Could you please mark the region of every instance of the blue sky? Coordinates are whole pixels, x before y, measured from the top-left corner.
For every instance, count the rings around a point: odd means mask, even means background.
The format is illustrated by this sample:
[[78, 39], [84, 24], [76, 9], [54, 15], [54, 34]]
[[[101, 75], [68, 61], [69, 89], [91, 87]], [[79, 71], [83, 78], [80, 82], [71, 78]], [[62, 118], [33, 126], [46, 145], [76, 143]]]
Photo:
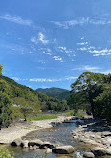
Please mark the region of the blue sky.
[[5, 0], [1, 0], [0, 7], [0, 62], [3, 66], [3, 75], [10, 77], [19, 83], [26, 85], [34, 89], [38, 88], [57, 87], [61, 88], [70, 89], [70, 85], [75, 81], [80, 74], [86, 71], [98, 72], [107, 74], [111, 72], [111, 7], [111, 0], [45, 0], [13, 0], [9, 1]]

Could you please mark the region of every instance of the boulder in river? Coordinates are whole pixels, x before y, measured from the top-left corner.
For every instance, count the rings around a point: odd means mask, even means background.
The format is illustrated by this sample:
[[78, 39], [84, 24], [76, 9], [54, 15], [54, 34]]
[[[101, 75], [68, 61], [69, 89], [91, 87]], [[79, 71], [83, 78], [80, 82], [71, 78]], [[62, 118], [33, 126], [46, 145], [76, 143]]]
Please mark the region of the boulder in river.
[[96, 147], [92, 149], [91, 150], [95, 156], [102, 156], [106, 155], [106, 150], [103, 148]]
[[91, 152], [84, 152], [83, 157], [88, 158], [94, 158], [96, 156]]
[[52, 149], [47, 148], [46, 150], [46, 154], [52, 153]]
[[19, 145], [24, 148], [28, 148], [29, 141], [27, 140], [22, 140], [21, 144]]
[[38, 139], [35, 139], [31, 141], [28, 143], [29, 148], [31, 146], [40, 146], [44, 143], [42, 141]]
[[55, 153], [62, 154], [69, 154], [74, 152], [74, 148], [71, 146], [61, 146], [57, 147], [51, 150]]
[[51, 149], [55, 148], [55, 145], [50, 143], [51, 142], [42, 142], [44, 143], [40, 145], [40, 149], [43, 149], [47, 148]]
[[13, 140], [11, 144], [11, 146], [20, 146], [21, 145], [22, 139], [20, 138]]

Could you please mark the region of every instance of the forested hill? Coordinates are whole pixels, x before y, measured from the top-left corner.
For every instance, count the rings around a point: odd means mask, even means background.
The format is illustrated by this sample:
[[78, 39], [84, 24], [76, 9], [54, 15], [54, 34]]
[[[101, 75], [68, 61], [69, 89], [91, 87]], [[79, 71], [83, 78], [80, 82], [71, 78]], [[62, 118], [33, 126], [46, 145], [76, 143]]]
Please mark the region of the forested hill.
[[37, 92], [40, 92], [49, 96], [60, 99], [61, 100], [66, 99], [64, 100], [68, 100], [70, 95], [70, 92], [68, 90], [54, 87], [52, 88], [41, 89], [43, 88], [36, 89]]
[[67, 109], [67, 102], [63, 101], [58, 100], [60, 99], [53, 98], [41, 93], [34, 90], [26, 86], [19, 84], [12, 79], [8, 77], [1, 75], [0, 76], [0, 89], [4, 88], [7, 90], [5, 90], [13, 101], [14, 104], [18, 104], [19, 101], [19, 104], [23, 102], [25, 102], [24, 105], [35, 105], [38, 110], [54, 110], [56, 111], [63, 110]]

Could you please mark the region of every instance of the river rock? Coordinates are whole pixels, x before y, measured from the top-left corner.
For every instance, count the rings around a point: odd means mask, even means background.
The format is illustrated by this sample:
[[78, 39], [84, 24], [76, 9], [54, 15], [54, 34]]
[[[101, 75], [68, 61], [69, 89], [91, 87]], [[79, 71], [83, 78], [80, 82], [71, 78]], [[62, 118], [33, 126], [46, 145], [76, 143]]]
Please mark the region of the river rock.
[[35, 139], [31, 141], [28, 143], [29, 148], [31, 146], [40, 146], [44, 143], [42, 141], [38, 139]]
[[111, 157], [111, 148], [107, 148], [106, 151], [106, 155], [110, 155]]
[[62, 154], [69, 154], [74, 152], [74, 148], [71, 146], [59, 146], [61, 147], [57, 147], [51, 150], [55, 153]]
[[29, 141], [27, 140], [22, 140], [21, 144], [19, 145], [24, 148], [28, 148]]
[[22, 139], [20, 138], [13, 140], [11, 144], [11, 146], [20, 146], [21, 145]]
[[101, 137], [106, 137], [111, 136], [111, 132], [107, 131], [101, 133]]
[[50, 148], [46, 149], [46, 154], [52, 153], [52, 149], [48, 149]]
[[96, 147], [96, 148], [91, 149], [91, 150], [94, 154], [96, 156], [102, 156], [106, 155], [106, 150], [103, 148]]
[[88, 158], [94, 158], [96, 156], [91, 152], [84, 152], [83, 157]]
[[43, 144], [41, 144], [39, 148], [42, 149], [48, 148], [51, 149], [55, 148], [55, 145], [50, 143], [51, 142], [43, 142]]
[[32, 146], [30, 146], [29, 149], [34, 150], [38, 149], [36, 145]]

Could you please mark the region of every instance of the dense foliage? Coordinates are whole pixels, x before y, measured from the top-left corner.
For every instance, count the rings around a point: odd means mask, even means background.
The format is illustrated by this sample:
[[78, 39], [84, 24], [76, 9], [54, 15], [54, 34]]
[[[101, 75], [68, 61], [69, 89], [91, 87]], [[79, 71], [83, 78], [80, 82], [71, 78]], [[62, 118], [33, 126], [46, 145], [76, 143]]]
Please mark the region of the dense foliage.
[[9, 150], [4, 148], [0, 148], [0, 158], [14, 158], [13, 155], [13, 153], [9, 152]]
[[[7, 128], [10, 122], [11, 116], [11, 105], [12, 101], [11, 101], [10, 97], [9, 93], [10, 95], [10, 86], [6, 83], [8, 82], [4, 82], [6, 81], [0, 79], [0, 129], [2, 125], [3, 126], [7, 126]], [[2, 67], [0, 64], [1, 69], [0, 67], [1, 71], [1, 76], [2, 74]]]
[[37, 114], [40, 110], [45, 111], [51, 110], [52, 111], [64, 111], [68, 109], [67, 101], [65, 100], [60, 100], [56, 98], [50, 97], [46, 95], [36, 91], [28, 87], [22, 85], [7, 77], [2, 75], [2, 67], [0, 64], [0, 126], [8, 126], [11, 119], [19, 119], [24, 117], [25, 121], [29, 116], [36, 116]]
[[70, 102], [75, 109], [82, 108], [91, 109], [91, 111], [94, 117], [106, 118], [107, 120], [111, 120], [111, 82], [111, 75], [106, 75], [99, 73], [85, 72], [81, 74], [75, 82], [71, 85], [72, 89], [71, 94], [71, 98]]

